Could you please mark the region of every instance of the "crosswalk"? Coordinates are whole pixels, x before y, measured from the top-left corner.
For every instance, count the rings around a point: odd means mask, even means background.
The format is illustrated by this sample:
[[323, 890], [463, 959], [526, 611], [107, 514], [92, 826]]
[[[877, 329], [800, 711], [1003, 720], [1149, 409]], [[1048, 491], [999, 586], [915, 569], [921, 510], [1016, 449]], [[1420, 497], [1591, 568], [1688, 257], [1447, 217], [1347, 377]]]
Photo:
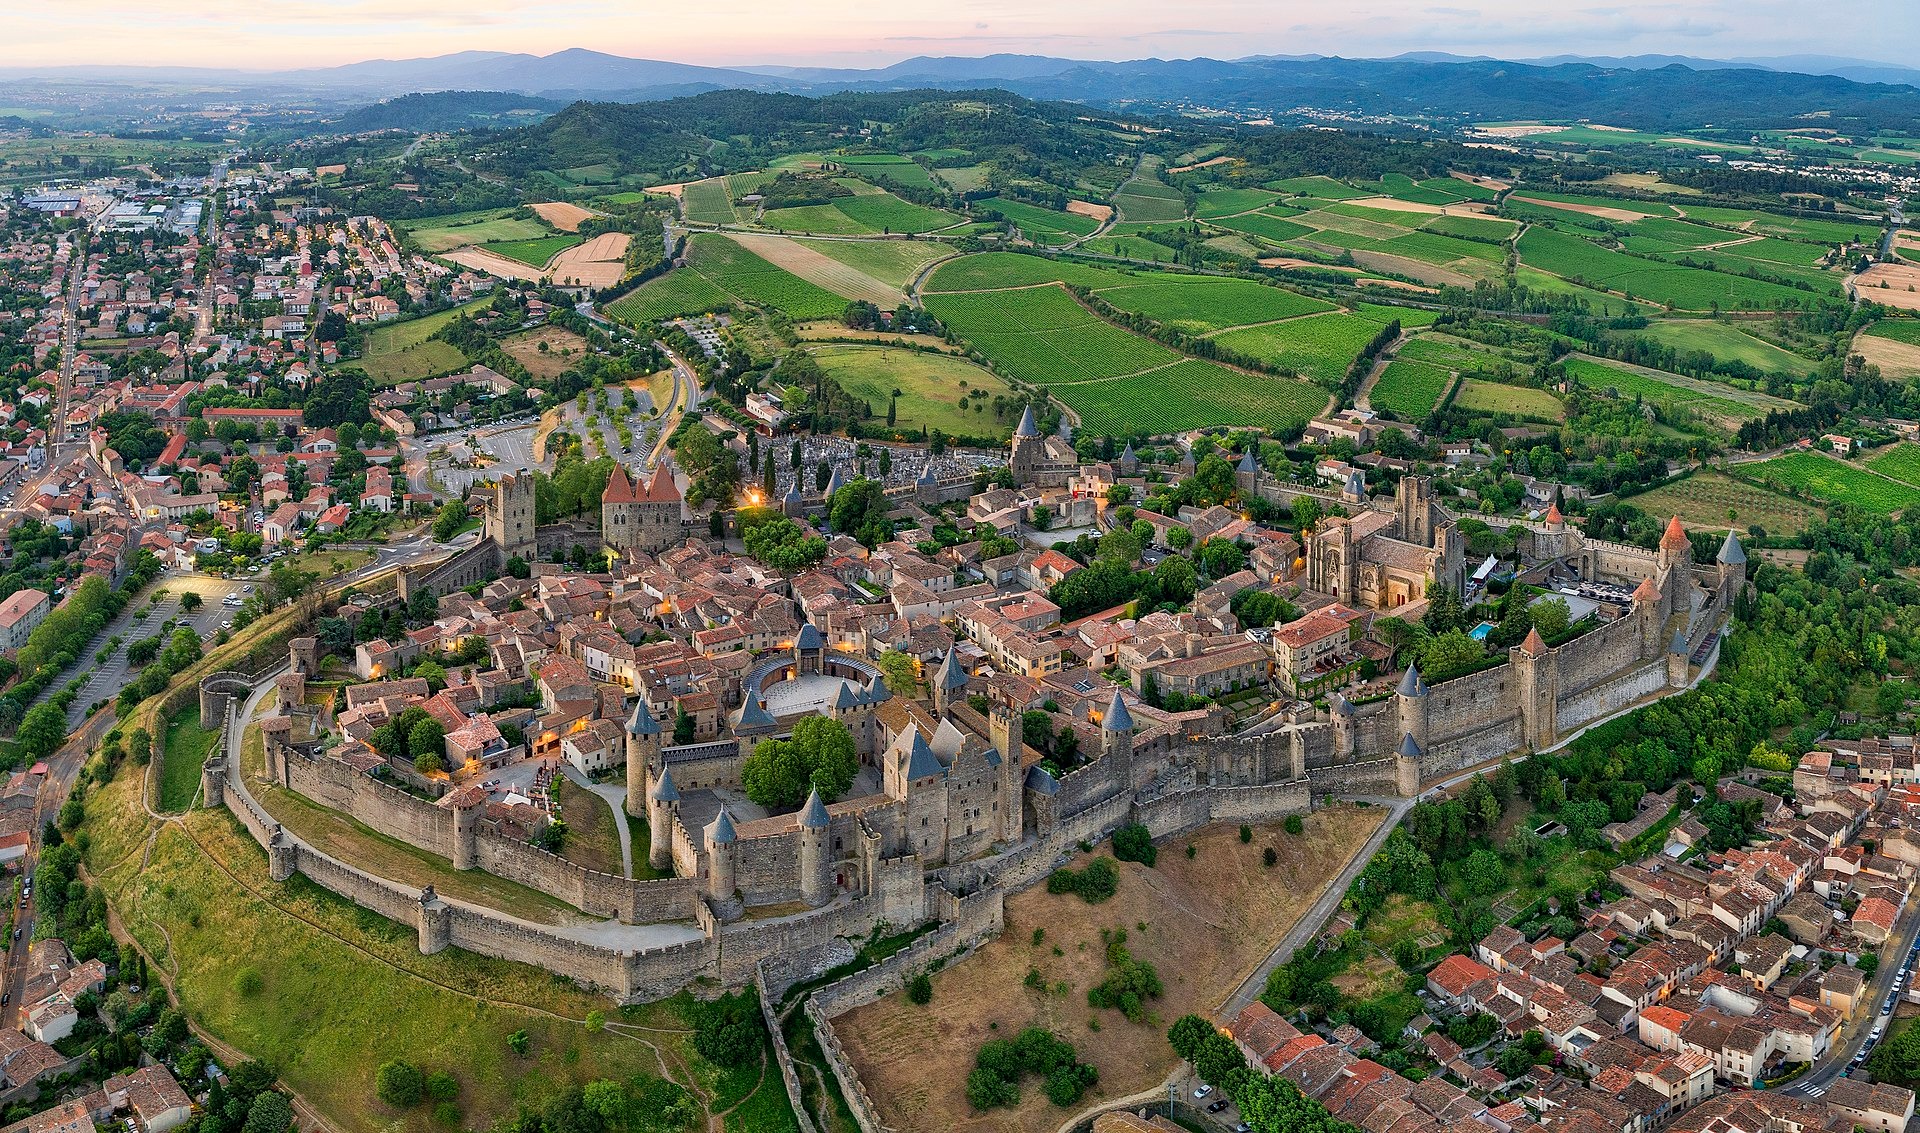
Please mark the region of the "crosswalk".
[[1825, 1083], [1807, 1088], [1805, 1092], [1807, 1096], [1816, 1099], [1822, 1097], [1827, 1091], [1829, 1087]]

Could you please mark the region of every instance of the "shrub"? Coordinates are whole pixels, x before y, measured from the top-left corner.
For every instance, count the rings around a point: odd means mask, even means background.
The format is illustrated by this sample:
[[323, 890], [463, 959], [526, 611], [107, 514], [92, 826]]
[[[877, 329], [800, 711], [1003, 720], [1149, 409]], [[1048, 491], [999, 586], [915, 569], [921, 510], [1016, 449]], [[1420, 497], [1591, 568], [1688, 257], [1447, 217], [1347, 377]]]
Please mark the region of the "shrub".
[[1090, 904], [1096, 904], [1111, 898], [1117, 891], [1119, 875], [1110, 858], [1097, 858], [1080, 871], [1062, 867], [1049, 874], [1047, 885], [1049, 894], [1075, 893]]
[[1090, 1007], [1118, 1009], [1130, 1022], [1140, 1023], [1145, 1020], [1145, 1000], [1159, 997], [1165, 988], [1152, 963], [1134, 960], [1125, 945], [1126, 935], [1124, 930], [1114, 935], [1107, 945], [1106, 954], [1109, 967], [1100, 983], [1089, 989], [1087, 996]]
[[725, 995], [708, 1003], [695, 1003], [688, 1011], [695, 1028], [694, 1043], [696, 1051], [709, 1061], [722, 1068], [742, 1065], [760, 1056], [764, 1024], [753, 990]]
[[1239, 828], [1239, 835], [1240, 841], [1244, 844], [1250, 843], [1254, 834], [1250, 825], [1242, 824]]
[[241, 968], [234, 976], [234, 991], [243, 998], [250, 998], [262, 991], [263, 983], [262, 976], [258, 970], [250, 966]]
[[462, 1113], [458, 1106], [448, 1100], [434, 1104], [432, 1111], [434, 1120], [438, 1124], [452, 1128], [458, 1127], [461, 1121]]
[[921, 973], [909, 980], [906, 986], [906, 994], [909, 1001], [917, 1005], [927, 1005], [931, 1000], [933, 992], [931, 980], [925, 973]]
[[510, 1034], [506, 1040], [508, 1046], [515, 1053], [524, 1057], [530, 1054], [531, 1041], [529, 1033], [523, 1028]]
[[1304, 823], [1301, 815], [1296, 814], [1287, 816], [1284, 826], [1286, 832], [1291, 835], [1301, 835], [1304, 830]]
[[424, 1093], [428, 1099], [437, 1102], [448, 1102], [457, 1097], [459, 1090], [458, 1080], [448, 1071], [436, 1071], [426, 1076], [424, 1082]]
[[1277, 850], [1270, 846], [1263, 849], [1262, 857], [1264, 866], [1270, 868], [1274, 867], [1277, 863], [1278, 857]]
[[966, 1091], [969, 1102], [977, 1111], [1019, 1103], [1020, 1079], [1027, 1073], [1042, 1077], [1049, 1100], [1062, 1108], [1076, 1103], [1087, 1088], [1099, 1081], [1096, 1067], [1078, 1062], [1074, 1045], [1039, 1027], [1029, 1027], [1012, 1040], [996, 1039], [983, 1044], [976, 1056], [976, 1067], [967, 1078]]
[[376, 1071], [375, 1084], [376, 1097], [393, 1108], [408, 1108], [418, 1103], [423, 1097], [425, 1086], [423, 1074], [411, 1064], [401, 1060], [391, 1060], [379, 1066]]
[[1157, 862], [1157, 850], [1153, 843], [1151, 833], [1144, 824], [1135, 823], [1119, 827], [1112, 836], [1114, 857], [1121, 861], [1136, 862], [1152, 867]]

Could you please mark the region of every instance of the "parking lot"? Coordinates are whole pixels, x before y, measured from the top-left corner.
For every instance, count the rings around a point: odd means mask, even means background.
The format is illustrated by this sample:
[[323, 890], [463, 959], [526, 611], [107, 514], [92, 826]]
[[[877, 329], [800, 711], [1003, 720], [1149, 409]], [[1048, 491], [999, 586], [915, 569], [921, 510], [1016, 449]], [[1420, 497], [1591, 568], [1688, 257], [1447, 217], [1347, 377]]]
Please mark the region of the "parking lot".
[[[218, 633], [223, 623], [231, 621], [235, 610], [223, 603], [229, 595], [245, 595], [247, 586], [257, 586], [257, 581], [227, 580], [203, 574], [168, 571], [154, 585], [166, 595], [150, 607], [147, 598], [153, 591], [144, 592], [89, 645], [82, 655], [82, 665], [93, 664], [93, 657], [116, 635], [123, 639], [106, 662], [96, 665], [67, 712], [69, 728], [78, 726], [95, 702], [113, 699], [128, 682], [133, 672], [126, 659], [127, 644], [160, 632], [159, 627], [171, 618], [192, 627], [205, 643]], [[180, 611], [181, 596], [189, 591], [198, 594], [203, 601], [199, 609], [188, 615]]]

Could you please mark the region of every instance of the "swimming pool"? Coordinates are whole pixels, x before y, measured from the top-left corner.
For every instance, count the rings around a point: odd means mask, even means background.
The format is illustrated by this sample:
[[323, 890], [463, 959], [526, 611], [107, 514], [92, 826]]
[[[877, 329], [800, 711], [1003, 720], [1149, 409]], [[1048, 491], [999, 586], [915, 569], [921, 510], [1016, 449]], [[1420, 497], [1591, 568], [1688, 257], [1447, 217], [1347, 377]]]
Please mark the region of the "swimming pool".
[[1469, 636], [1478, 641], [1484, 642], [1491, 630], [1495, 628], [1494, 623], [1483, 621], [1469, 631]]

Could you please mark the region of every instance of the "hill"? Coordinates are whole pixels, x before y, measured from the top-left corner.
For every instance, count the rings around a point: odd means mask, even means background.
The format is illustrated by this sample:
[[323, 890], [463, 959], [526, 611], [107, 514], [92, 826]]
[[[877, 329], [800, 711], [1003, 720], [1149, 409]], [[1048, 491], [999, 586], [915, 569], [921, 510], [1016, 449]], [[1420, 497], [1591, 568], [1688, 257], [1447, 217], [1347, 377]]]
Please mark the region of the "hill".
[[358, 109], [325, 123], [325, 131], [352, 134], [398, 129], [416, 132], [449, 131], [480, 127], [524, 126], [565, 108], [562, 102], [525, 95], [490, 91], [452, 91], [410, 94]]

